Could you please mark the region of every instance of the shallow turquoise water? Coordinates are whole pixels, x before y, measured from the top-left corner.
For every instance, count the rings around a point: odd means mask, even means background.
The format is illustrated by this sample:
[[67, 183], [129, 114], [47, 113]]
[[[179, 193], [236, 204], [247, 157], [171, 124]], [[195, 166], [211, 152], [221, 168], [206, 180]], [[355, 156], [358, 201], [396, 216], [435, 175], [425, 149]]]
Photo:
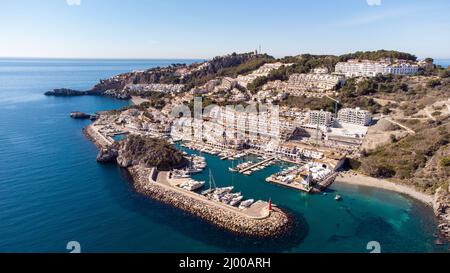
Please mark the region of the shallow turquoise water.
[[[230, 163], [211, 156], [206, 157], [219, 185], [233, 185], [247, 197], [267, 200], [271, 198], [273, 202], [294, 215], [297, 220], [297, 227], [291, 237], [274, 240], [256, 240], [237, 237], [178, 210], [145, 198], [133, 192], [124, 173], [114, 165], [99, 165], [94, 161], [98, 150], [83, 135], [81, 131], [90, 121], [71, 120], [68, 115], [71, 111], [94, 112], [98, 110], [116, 109], [125, 106], [128, 102], [98, 97], [54, 98], [42, 96], [43, 92], [60, 87], [87, 89], [99, 80], [121, 72], [150, 67], [167, 65], [180, 60], [121, 61], [101, 60], [0, 60], [0, 155], [0, 252], [66, 252], [66, 244], [70, 241], [79, 241], [84, 252], [366, 252], [366, 244], [370, 241], [379, 241], [386, 252], [430, 252], [445, 251], [446, 247], [438, 247], [433, 244], [436, 225], [431, 210], [410, 199], [391, 192], [337, 184], [331, 188], [345, 197], [342, 203], [335, 202], [333, 192], [328, 195], [308, 195], [289, 189], [266, 183], [263, 179], [280, 168], [275, 166], [248, 177], [230, 174], [227, 170]], [[198, 175], [198, 179], [207, 180], [207, 173]]]

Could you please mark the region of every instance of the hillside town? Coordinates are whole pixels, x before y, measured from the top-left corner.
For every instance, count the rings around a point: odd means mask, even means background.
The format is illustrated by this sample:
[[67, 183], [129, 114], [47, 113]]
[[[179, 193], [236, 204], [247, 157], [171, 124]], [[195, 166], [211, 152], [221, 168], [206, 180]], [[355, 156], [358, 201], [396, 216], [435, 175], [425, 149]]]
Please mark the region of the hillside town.
[[[418, 74], [430, 68], [430, 62], [408, 60], [397, 58], [383, 58], [378, 60], [354, 59], [334, 62], [333, 67], [328, 64], [319, 64], [306, 70], [290, 59], [283, 61], [272, 59], [256, 52], [242, 55], [229, 55], [199, 64], [189, 66], [177, 65], [160, 70], [140, 71], [115, 77], [101, 82], [92, 92], [103, 90], [101, 94], [119, 98], [132, 97], [137, 104], [124, 110], [97, 113], [96, 120], [88, 130], [90, 137], [107, 149], [100, 150], [99, 159], [104, 160], [118, 155], [107, 148], [119, 145], [131, 135], [159, 139], [201, 154], [209, 154], [232, 162], [229, 172], [250, 176], [278, 162], [291, 164], [278, 173], [274, 173], [266, 177], [267, 182], [309, 193], [323, 192], [331, 185], [344, 169], [367, 154], [367, 147], [382, 147], [402, 136], [414, 135], [415, 131], [390, 113], [394, 110], [374, 110], [373, 105], [393, 107], [391, 102], [385, 103], [386, 99], [355, 97], [360, 100], [373, 101], [371, 107], [356, 103], [356, 98], [346, 97], [346, 90], [367, 81], [382, 79], [420, 80]], [[196, 156], [189, 167], [174, 171], [168, 183], [197, 194], [202, 201], [206, 195], [207, 202], [225, 203], [229, 206], [251, 211], [258, 210], [257, 215], [267, 215], [261, 199], [253, 208], [254, 199], [244, 200], [230, 188], [218, 189], [210, 185], [210, 189], [201, 194], [198, 190], [206, 186], [206, 181], [194, 181], [190, 175], [203, 172], [206, 166], [205, 158]], [[403, 129], [403, 134], [397, 133], [396, 129], [390, 131], [382, 128], [383, 124]], [[448, 113], [441, 111], [443, 116], [450, 116], [450, 107]], [[390, 133], [387, 138], [378, 136]], [[186, 160], [190, 161], [189, 154], [185, 154]], [[163, 80], [165, 76], [175, 80]], [[142, 83], [142, 78], [150, 79]], [[301, 103], [292, 105], [296, 100]]]

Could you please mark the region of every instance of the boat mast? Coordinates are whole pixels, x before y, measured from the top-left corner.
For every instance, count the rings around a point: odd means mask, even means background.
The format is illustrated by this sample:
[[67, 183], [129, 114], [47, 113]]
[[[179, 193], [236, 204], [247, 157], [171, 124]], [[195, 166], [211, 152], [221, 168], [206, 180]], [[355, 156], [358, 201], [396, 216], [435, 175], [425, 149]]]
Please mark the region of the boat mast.
[[209, 169], [209, 179], [210, 189], [212, 189], [214, 185], [214, 189], [218, 188], [217, 187], [213, 176], [212, 175], [211, 169]]

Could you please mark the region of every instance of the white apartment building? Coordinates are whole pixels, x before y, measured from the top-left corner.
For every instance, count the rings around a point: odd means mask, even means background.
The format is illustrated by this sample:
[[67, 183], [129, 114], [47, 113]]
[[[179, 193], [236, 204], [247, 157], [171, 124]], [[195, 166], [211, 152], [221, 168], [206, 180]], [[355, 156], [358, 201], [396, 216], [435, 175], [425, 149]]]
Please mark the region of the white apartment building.
[[342, 74], [348, 77], [373, 77], [379, 74], [385, 75], [389, 74], [402, 75], [412, 75], [418, 73], [419, 66], [409, 64], [402, 60], [398, 60], [396, 64], [392, 64], [386, 60], [376, 62], [367, 60], [360, 61], [356, 60], [350, 60], [347, 62], [341, 62], [336, 64], [335, 71], [338, 74]]
[[294, 74], [290, 76], [288, 83], [287, 81], [286, 90], [287, 92], [293, 95], [300, 95], [300, 93], [305, 91], [322, 92], [333, 90], [337, 86], [343, 83], [345, 79], [341, 76], [328, 74]]
[[242, 86], [245, 87], [252, 82], [258, 78], [261, 77], [267, 76], [268, 74], [274, 70], [278, 69], [282, 66], [284, 65], [289, 66], [289, 64], [284, 64], [279, 62], [277, 63], [271, 63], [265, 64], [256, 70], [251, 73], [247, 75], [241, 75], [236, 78], [237, 83]]
[[309, 124], [311, 125], [325, 127], [330, 127], [332, 124], [332, 113], [321, 110], [322, 111], [310, 111], [309, 114]]
[[388, 66], [386, 73], [390, 74], [399, 75], [413, 75], [418, 73], [419, 67], [418, 65], [413, 65], [406, 63], [401, 63], [403, 64], [399, 64]]
[[386, 74], [386, 70], [389, 64], [382, 62], [362, 61], [362, 62], [351, 60], [347, 62], [341, 62], [337, 64], [336, 63], [335, 72], [339, 74], [343, 74], [347, 77], [373, 77], [379, 74]]
[[324, 67], [318, 67], [320, 68], [315, 68], [313, 71], [314, 74], [328, 74], [329, 72], [328, 68]]
[[249, 138], [256, 138], [260, 140], [286, 140], [290, 135], [294, 131], [295, 127], [292, 120], [279, 116], [278, 112], [274, 112], [269, 108], [267, 112], [263, 111], [255, 113], [244, 112], [222, 107], [218, 107], [213, 110], [209, 116], [212, 117], [212, 122], [222, 126], [223, 130], [220, 134], [226, 134], [227, 138], [232, 138], [238, 134], [240, 137]]
[[338, 121], [345, 123], [353, 124], [363, 126], [368, 126], [371, 124], [372, 120], [372, 116], [370, 112], [366, 110], [362, 110], [359, 108], [344, 108], [346, 109], [341, 109], [338, 113]]
[[129, 84], [125, 86], [124, 90], [129, 91], [143, 93], [155, 92], [164, 93], [180, 93], [185, 85], [179, 84]]

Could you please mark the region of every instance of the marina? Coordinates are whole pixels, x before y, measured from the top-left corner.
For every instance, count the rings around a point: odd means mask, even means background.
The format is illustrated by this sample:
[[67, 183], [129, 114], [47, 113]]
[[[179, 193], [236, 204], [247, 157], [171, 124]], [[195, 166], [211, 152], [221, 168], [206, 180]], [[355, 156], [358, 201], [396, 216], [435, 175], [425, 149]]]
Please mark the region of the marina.
[[249, 166], [244, 168], [238, 172], [242, 173], [246, 173], [250, 174], [255, 171], [261, 170], [266, 167], [270, 165], [275, 159], [275, 157], [271, 157], [273, 158], [266, 159], [260, 162], [253, 164], [249, 164]]
[[[278, 173], [272, 174], [265, 178], [265, 181], [271, 183], [308, 193], [318, 193], [327, 189], [334, 181], [338, 173], [326, 164], [317, 160], [313, 161], [295, 161], [280, 157], [272, 156], [268, 156], [251, 150], [247, 151], [232, 151], [228, 150], [218, 155], [212, 153], [208, 153], [213, 156], [219, 156], [221, 161], [227, 159], [231, 162], [231, 166], [227, 168], [230, 173], [238, 173], [245, 176], [249, 176], [255, 173], [263, 170], [271, 166], [277, 162], [285, 162], [292, 166], [287, 169], [285, 169]], [[203, 153], [206, 149], [198, 149], [204, 145], [190, 143], [179, 146], [198, 152]], [[243, 162], [235, 166], [235, 156], [229, 156], [235, 154]], [[223, 154], [227, 158], [221, 157]], [[252, 159], [246, 161], [243, 159]]]
[[[17, 104], [17, 109], [12, 112], [4, 100], [1, 108], [5, 131], [3, 137], [2, 152], [7, 159], [1, 180], [6, 191], [3, 208], [0, 212], [0, 232], [3, 236], [2, 247], [5, 252], [64, 252], [66, 248], [60, 243], [66, 241], [68, 234], [54, 230], [70, 230], [71, 238], [81, 238], [84, 249], [94, 252], [212, 252], [216, 253], [245, 252], [282, 252], [286, 253], [325, 252], [366, 252], [365, 246], [361, 247], [361, 242], [376, 238], [383, 241], [383, 252], [446, 252], [448, 247], [434, 246], [434, 234], [437, 224], [431, 211], [420, 203], [391, 191], [337, 183], [332, 184], [328, 195], [312, 194], [265, 182], [265, 178], [286, 168], [279, 162], [249, 176], [228, 172], [232, 161], [220, 160], [219, 156], [204, 154], [208, 166], [203, 172], [190, 176], [197, 181], [207, 181], [200, 191], [207, 189], [209, 167], [213, 172], [218, 187], [234, 186], [234, 192], [241, 192], [245, 199], [270, 200], [294, 215], [301, 222], [293, 232], [297, 236], [284, 241], [253, 239], [246, 240], [239, 236], [232, 236], [224, 229], [212, 227], [210, 223], [191, 215], [181, 208], [184, 198], [166, 190], [152, 191], [141, 189], [144, 198], [133, 190], [127, 176], [113, 164], [99, 165], [93, 160], [98, 150], [78, 132], [88, 124], [89, 120], [72, 120], [67, 117], [67, 111], [78, 109], [91, 113], [107, 109], [119, 109], [128, 105], [128, 101], [120, 101], [104, 97], [88, 96], [73, 98], [49, 98]], [[11, 98], [22, 100], [23, 84], [30, 84], [26, 94], [38, 96], [51, 85], [81, 85], [87, 89], [100, 78], [128, 71], [135, 68], [124, 68], [123, 61], [107, 61], [95, 60], [78, 62], [66, 61], [37, 61], [24, 65], [21, 59], [14, 68], [19, 72], [13, 77], [7, 73], [0, 75], [6, 84], [0, 87]], [[23, 165], [24, 148], [29, 148], [27, 168]], [[63, 63], [69, 69], [55, 71], [53, 64]], [[215, 216], [219, 213], [208, 209], [197, 212]], [[179, 205], [164, 204], [156, 198], [165, 198]], [[45, 214], [36, 212], [36, 207], [49, 208]], [[335, 202], [335, 192], [344, 197], [340, 203]], [[12, 138], [21, 139], [20, 145], [13, 145]], [[0, 64], [5, 70], [14, 61]], [[78, 70], [87, 76], [81, 79], [76, 76]], [[242, 160], [259, 160], [254, 155]], [[344, 239], [334, 239], [343, 234], [350, 236]], [[142, 62], [142, 70], [152, 65]], [[54, 166], [56, 160], [58, 167], [49, 172], [49, 167]], [[8, 92], [6, 85], [18, 93]], [[86, 73], [86, 66], [94, 68]], [[178, 61], [167, 61], [167, 66]], [[119, 70], [110, 70], [111, 65]], [[39, 73], [30, 72], [31, 68]], [[34, 228], [39, 222], [39, 229]], [[20, 208], [20, 216], [16, 208]]]

